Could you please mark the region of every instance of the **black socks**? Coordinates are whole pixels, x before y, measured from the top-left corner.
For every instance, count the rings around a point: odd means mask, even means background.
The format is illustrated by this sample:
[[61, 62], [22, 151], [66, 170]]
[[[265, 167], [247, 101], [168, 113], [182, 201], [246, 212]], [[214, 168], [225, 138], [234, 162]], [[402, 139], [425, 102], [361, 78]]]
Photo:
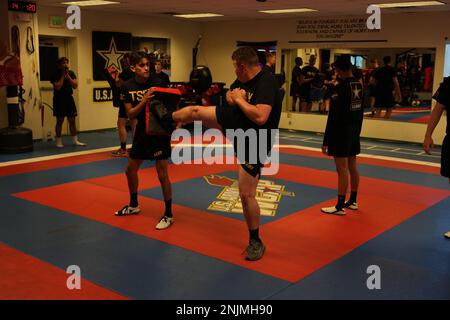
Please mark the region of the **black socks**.
[[120, 148], [123, 150], [126, 150], [126, 142], [121, 142], [120, 144]]
[[262, 242], [260, 238], [259, 237], [259, 228], [258, 228], [254, 230], [249, 230], [250, 237], [250, 241], [253, 240], [255, 240], [259, 242]]
[[138, 196], [137, 198], [138, 193], [136, 192], [132, 193], [130, 193], [130, 202], [129, 206], [133, 207], [137, 207], [138, 205]]
[[172, 205], [172, 199], [168, 200], [165, 200], [165, 211], [164, 215], [168, 217], [173, 217], [171, 205]]
[[348, 202], [349, 203], [351, 204], [356, 203], [357, 195], [357, 191], [351, 191], [351, 194], [349, 199]]
[[336, 209], [340, 210], [344, 208], [345, 202], [345, 195], [338, 195], [338, 201], [336, 207]]

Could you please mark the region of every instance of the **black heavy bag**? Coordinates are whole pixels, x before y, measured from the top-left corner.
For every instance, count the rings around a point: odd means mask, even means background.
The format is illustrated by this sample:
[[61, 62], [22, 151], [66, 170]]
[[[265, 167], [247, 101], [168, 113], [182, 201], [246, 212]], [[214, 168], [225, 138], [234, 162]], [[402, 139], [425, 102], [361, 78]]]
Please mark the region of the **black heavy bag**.
[[197, 65], [199, 66], [195, 66], [191, 72], [190, 77], [190, 85], [196, 92], [197, 93], [202, 93], [206, 91], [211, 87], [212, 81], [212, 76], [210, 71], [208, 67], [201, 65]]

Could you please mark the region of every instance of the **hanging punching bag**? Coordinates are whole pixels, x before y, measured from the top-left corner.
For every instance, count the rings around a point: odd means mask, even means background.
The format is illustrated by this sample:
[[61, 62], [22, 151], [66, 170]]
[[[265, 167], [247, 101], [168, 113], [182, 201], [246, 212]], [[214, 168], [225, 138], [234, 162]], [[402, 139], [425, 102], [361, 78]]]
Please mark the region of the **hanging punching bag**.
[[[23, 85], [23, 78], [20, 63], [20, 36], [18, 26], [12, 26], [11, 32], [12, 45], [14, 56], [7, 55], [0, 63], [0, 86], [6, 86], [7, 96], [8, 124], [7, 128], [0, 129], [0, 153], [13, 153], [28, 152], [33, 150], [32, 130], [20, 127], [24, 120], [19, 108], [19, 101], [18, 86]], [[2, 51], [5, 52], [5, 44], [2, 44]]]
[[0, 153], [14, 153], [29, 152], [33, 150], [32, 132], [30, 129], [19, 127], [20, 123], [19, 118], [19, 107], [18, 86], [8, 86], [7, 89], [8, 128], [0, 129]]

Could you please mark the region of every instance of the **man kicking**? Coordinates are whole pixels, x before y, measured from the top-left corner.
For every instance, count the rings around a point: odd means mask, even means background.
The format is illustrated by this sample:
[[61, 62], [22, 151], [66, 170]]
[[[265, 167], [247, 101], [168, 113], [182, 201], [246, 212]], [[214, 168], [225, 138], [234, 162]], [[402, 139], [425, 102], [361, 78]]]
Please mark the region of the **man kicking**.
[[[266, 129], [270, 134], [270, 129], [278, 129], [281, 112], [281, 101], [279, 97], [278, 85], [272, 74], [266, 71], [262, 71], [259, 63], [257, 54], [252, 47], [241, 47], [232, 53], [232, 60], [237, 78], [231, 86], [227, 94], [228, 106], [189, 106], [181, 109], [171, 114], [166, 114], [166, 119], [185, 124], [195, 121], [201, 121], [205, 127], [220, 129], [225, 135], [227, 130], [254, 130], [258, 133], [262, 129]], [[255, 157], [258, 158], [259, 151], [257, 147], [246, 143], [245, 150], [245, 159], [239, 159], [242, 164], [238, 167], [238, 176], [239, 192], [244, 214], [249, 231], [249, 244], [246, 250], [246, 259], [251, 261], [258, 260], [264, 255], [265, 247], [259, 236], [260, 209], [256, 199], [256, 190], [261, 173], [262, 163], [265, 159], [254, 161], [249, 160], [252, 156], [249, 151], [258, 152]], [[267, 156], [272, 147], [272, 138], [268, 137], [266, 152]], [[237, 142], [235, 138], [233, 142], [235, 154], [239, 155]]]

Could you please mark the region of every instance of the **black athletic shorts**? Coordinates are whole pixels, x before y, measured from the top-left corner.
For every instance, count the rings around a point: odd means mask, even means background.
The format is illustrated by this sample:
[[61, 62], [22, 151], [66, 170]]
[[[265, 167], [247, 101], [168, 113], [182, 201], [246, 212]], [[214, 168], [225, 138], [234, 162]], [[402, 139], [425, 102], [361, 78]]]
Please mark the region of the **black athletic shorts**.
[[[216, 116], [217, 122], [221, 125], [223, 134], [226, 135], [226, 130], [229, 129], [234, 129], [232, 130], [241, 129], [246, 130], [246, 128], [251, 128], [250, 123], [249, 125], [250, 120], [240, 113], [236, 113], [234, 110], [234, 107], [224, 106], [216, 106]], [[238, 159], [242, 162], [241, 167], [249, 174], [254, 177], [260, 177], [263, 164], [259, 160], [259, 152], [258, 154], [258, 159], [256, 163], [250, 163], [244, 159]], [[233, 144], [235, 156], [238, 154], [237, 149], [236, 141], [232, 141]], [[248, 153], [248, 148], [246, 148], [246, 157]]]
[[367, 91], [367, 96], [370, 97], [376, 97], [376, 86], [372, 85], [369, 85]]
[[310, 98], [310, 87], [306, 87], [306, 88], [301, 86], [299, 90], [299, 95], [301, 103], [302, 102], [310, 103], [312, 102]]
[[291, 83], [290, 90], [290, 96], [293, 97], [299, 97], [300, 93], [299, 92], [299, 85], [295, 83]]
[[119, 107], [118, 116], [118, 118], [123, 118], [127, 119], [128, 117], [125, 107], [123, 103], [121, 103]]
[[351, 127], [344, 128], [340, 128], [338, 132], [334, 135], [332, 140], [328, 144], [328, 155], [335, 157], [349, 157], [358, 155], [360, 152], [360, 142], [359, 129]]
[[74, 99], [72, 95], [62, 95], [64, 96], [58, 95], [60, 96], [54, 96], [53, 99], [53, 115], [56, 117], [75, 117], [77, 116], [77, 112], [75, 103]]
[[167, 135], [158, 136], [154, 135], [147, 135], [145, 132], [145, 128], [138, 128], [137, 126], [132, 146], [129, 157], [133, 159], [148, 160], [165, 160], [171, 157], [171, 136]]
[[384, 108], [389, 109], [394, 107], [395, 102], [392, 93], [386, 93], [384, 94], [380, 93], [376, 93], [375, 100], [375, 108]]
[[441, 156], [441, 175], [445, 177], [450, 178], [450, 140], [449, 135], [446, 135], [443, 142]]

